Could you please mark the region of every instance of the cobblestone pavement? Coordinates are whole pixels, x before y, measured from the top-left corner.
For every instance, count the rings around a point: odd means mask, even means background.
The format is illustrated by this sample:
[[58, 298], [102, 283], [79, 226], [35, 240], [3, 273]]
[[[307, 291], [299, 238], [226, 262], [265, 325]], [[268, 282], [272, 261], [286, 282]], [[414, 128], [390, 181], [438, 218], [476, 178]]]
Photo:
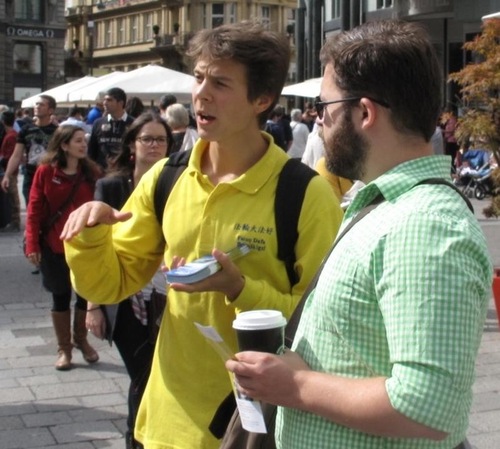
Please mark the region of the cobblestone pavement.
[[[94, 449], [99, 448], [122, 449], [126, 446], [123, 438], [127, 410], [126, 401], [128, 378], [116, 348], [92, 337], [89, 339], [99, 352], [100, 360], [97, 364], [88, 365], [77, 350], [72, 354], [75, 368], [67, 372], [56, 371], [53, 367], [56, 356], [56, 342], [50, 319], [50, 296], [41, 287], [40, 276], [31, 274], [32, 268], [21, 253], [21, 234], [0, 234], [0, 449], [29, 448], [62, 449]], [[474, 449], [500, 449], [500, 328], [492, 300], [490, 305], [477, 364], [477, 378], [474, 389], [474, 399], [468, 437]], [[481, 219], [480, 212], [485, 202], [473, 202], [488, 240], [494, 264], [500, 266], [500, 221]]]

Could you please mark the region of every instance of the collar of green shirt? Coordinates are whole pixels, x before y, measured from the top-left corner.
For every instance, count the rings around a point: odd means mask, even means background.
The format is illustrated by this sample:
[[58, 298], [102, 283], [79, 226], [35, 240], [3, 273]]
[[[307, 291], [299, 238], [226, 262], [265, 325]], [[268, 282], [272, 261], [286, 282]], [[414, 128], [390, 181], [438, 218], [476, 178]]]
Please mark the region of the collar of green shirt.
[[406, 192], [423, 180], [429, 178], [429, 173], [439, 173], [441, 177], [451, 181], [450, 172], [451, 162], [449, 156], [433, 155], [407, 161], [398, 165], [377, 178], [368, 184], [360, 190], [345, 213], [345, 220], [349, 219], [372, 201], [377, 195], [382, 194], [385, 200], [390, 202], [402, 194]]

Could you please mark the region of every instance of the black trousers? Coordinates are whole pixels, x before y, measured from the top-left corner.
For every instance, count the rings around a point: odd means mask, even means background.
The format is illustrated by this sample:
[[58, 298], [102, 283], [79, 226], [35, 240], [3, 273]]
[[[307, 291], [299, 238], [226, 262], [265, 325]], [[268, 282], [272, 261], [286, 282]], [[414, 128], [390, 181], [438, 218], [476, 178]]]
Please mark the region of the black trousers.
[[115, 327], [113, 335], [113, 340], [123, 360], [131, 381], [129, 389], [128, 400], [128, 406], [129, 412], [127, 420], [127, 424], [129, 431], [133, 432], [138, 409], [150, 374], [154, 350], [154, 345], [150, 343], [149, 336], [148, 327], [141, 324], [135, 316], [131, 305], [131, 301], [127, 299], [119, 304]]

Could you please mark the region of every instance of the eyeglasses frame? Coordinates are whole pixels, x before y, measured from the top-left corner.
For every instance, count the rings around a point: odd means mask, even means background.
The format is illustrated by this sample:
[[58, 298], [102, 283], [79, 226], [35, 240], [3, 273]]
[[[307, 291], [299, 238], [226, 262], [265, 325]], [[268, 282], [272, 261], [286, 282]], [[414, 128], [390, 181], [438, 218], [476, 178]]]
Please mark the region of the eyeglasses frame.
[[[156, 137], [150, 136], [137, 136], [135, 140], [140, 142], [144, 145], [148, 146], [152, 146], [155, 142], [159, 146], [168, 146], [168, 136], [160, 136]], [[150, 144], [149, 142], [149, 144], [143, 141], [144, 138], [148, 138], [152, 139]], [[165, 142], [163, 143], [158, 140], [160, 138], [165, 138]]]
[[371, 97], [366, 96], [356, 97], [349, 97], [337, 100], [327, 101], [321, 101], [321, 99], [318, 95], [315, 99], [314, 105], [319, 118], [322, 119], [324, 114], [325, 107], [329, 105], [339, 103], [351, 101], [358, 101], [362, 99], [362, 98], [366, 98], [386, 108], [390, 108], [390, 104], [382, 100], [378, 100]]

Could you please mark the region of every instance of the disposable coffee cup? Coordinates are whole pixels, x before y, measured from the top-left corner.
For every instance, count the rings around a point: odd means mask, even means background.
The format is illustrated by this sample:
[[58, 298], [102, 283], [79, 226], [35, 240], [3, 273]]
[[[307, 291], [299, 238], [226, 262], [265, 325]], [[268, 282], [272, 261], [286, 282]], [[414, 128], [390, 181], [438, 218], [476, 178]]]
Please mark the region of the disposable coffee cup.
[[286, 320], [280, 311], [272, 310], [256, 310], [254, 311], [242, 312], [238, 314], [236, 318], [233, 322], [233, 327], [236, 331], [240, 351], [257, 351], [278, 354], [282, 353], [284, 348], [284, 332], [286, 324]]

